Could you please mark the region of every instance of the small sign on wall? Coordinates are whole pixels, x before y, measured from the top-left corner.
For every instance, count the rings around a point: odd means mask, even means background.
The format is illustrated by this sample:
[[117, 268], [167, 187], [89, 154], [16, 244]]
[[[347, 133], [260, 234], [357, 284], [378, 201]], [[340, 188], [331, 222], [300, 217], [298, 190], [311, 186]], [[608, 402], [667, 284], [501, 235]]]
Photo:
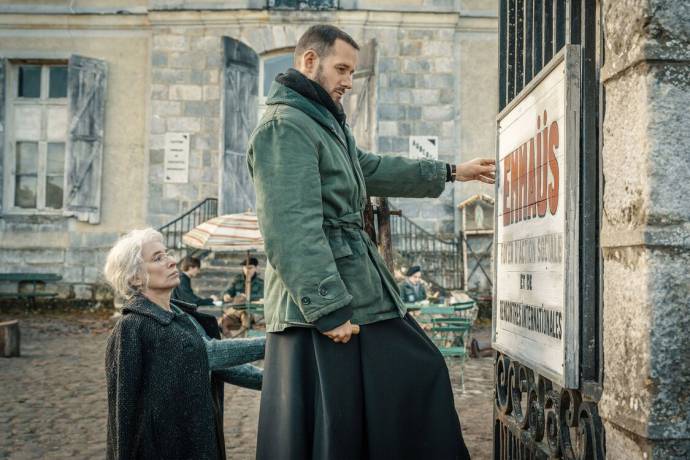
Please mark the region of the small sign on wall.
[[186, 133], [166, 133], [165, 138], [165, 148], [164, 171], [165, 183], [187, 183], [189, 174], [189, 162], [190, 140], [190, 134]]
[[418, 159], [422, 158], [436, 160], [438, 159], [438, 136], [410, 136], [409, 141], [409, 154], [410, 158]]

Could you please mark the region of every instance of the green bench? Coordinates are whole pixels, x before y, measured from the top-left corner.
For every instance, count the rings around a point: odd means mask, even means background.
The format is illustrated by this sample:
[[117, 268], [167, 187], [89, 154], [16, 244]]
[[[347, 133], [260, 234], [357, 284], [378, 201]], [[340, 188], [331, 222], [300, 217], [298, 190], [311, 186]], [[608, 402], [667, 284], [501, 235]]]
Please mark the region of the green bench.
[[31, 283], [32, 288], [30, 292], [23, 292], [9, 293], [0, 293], [0, 297], [8, 298], [27, 299], [33, 304], [38, 297], [54, 297], [58, 295], [56, 292], [51, 292], [39, 291], [37, 288], [39, 283], [44, 283], [58, 281], [62, 279], [62, 276], [54, 273], [0, 273], [0, 282]]
[[464, 384], [463, 365], [468, 353], [467, 347], [473, 323], [475, 318], [474, 311], [476, 307], [475, 301], [448, 306], [422, 306], [418, 311], [417, 319], [443, 356], [459, 359], [462, 391], [464, 391]]

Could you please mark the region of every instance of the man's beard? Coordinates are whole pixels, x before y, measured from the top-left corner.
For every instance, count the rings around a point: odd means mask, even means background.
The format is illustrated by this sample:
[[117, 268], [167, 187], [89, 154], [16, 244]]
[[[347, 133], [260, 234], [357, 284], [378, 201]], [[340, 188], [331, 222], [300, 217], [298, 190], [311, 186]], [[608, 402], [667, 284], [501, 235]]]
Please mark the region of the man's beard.
[[315, 80], [328, 94], [331, 99], [338, 107], [342, 109], [342, 105], [340, 101], [337, 101], [333, 98], [326, 85], [325, 79], [323, 76], [323, 68], [320, 62], [315, 75]]

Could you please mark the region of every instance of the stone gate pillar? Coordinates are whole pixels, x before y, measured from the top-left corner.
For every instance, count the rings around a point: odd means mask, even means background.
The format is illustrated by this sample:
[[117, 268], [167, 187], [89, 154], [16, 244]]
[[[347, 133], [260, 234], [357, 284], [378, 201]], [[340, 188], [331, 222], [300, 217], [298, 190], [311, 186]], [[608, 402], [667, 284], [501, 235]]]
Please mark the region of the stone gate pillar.
[[669, 0], [601, 0], [605, 62], [601, 75], [605, 100], [602, 153], [604, 182], [601, 245], [604, 259], [603, 294], [604, 390], [599, 409], [605, 425], [607, 458], [615, 459], [690, 459], [690, 232], [690, 128], [688, 113], [690, 106], [690, 2]]

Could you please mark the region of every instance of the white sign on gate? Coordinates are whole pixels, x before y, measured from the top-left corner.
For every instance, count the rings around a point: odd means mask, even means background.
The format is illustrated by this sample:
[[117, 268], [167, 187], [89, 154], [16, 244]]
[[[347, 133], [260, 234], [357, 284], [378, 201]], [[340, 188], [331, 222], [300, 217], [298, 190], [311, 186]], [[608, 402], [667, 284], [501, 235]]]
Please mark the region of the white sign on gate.
[[166, 183], [187, 183], [189, 174], [190, 135], [187, 133], [166, 133], [165, 138], [164, 176]]
[[498, 116], [497, 171], [495, 217], [495, 275], [492, 338], [493, 347], [555, 382], [569, 388], [578, 388], [579, 323], [578, 304], [578, 230], [580, 53], [577, 46], [567, 45]]
[[438, 136], [410, 136], [409, 141], [409, 157], [416, 159], [420, 158], [423, 159], [427, 159], [438, 160]]

